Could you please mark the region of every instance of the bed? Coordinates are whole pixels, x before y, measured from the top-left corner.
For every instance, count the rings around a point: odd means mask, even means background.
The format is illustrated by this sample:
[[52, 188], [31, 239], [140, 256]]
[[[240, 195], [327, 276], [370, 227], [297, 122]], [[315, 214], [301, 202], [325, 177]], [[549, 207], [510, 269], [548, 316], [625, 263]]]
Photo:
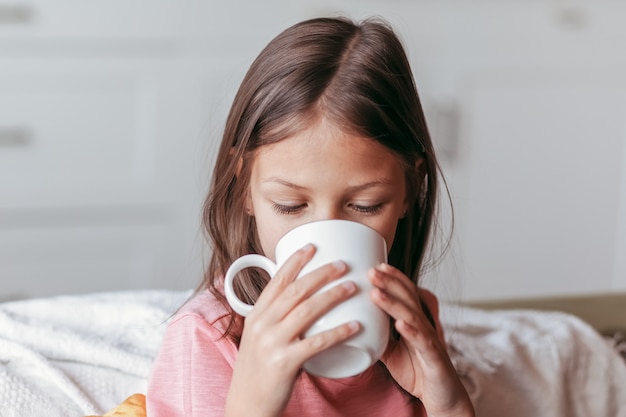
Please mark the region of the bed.
[[[568, 416], [626, 416], [626, 365], [624, 361], [624, 344], [618, 327], [626, 325], [626, 296], [608, 296], [595, 299], [597, 310], [606, 310], [604, 322], [594, 321], [598, 317], [588, 312], [589, 324], [581, 311], [567, 311], [557, 300], [519, 301], [465, 305], [443, 304], [441, 314], [451, 357], [473, 400], [479, 416]], [[15, 301], [0, 304], [0, 417], [24, 416], [71, 417], [103, 414], [133, 394], [144, 393], [152, 361], [157, 353], [166, 323], [173, 313], [190, 295], [189, 291], [126, 291]], [[566, 306], [580, 305], [580, 300], [572, 299]]]

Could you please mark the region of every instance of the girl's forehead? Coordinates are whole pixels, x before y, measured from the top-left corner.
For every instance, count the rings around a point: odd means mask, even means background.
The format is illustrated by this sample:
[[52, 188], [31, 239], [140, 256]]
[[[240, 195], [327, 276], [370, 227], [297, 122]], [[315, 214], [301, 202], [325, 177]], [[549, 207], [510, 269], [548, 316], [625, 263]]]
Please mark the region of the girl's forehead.
[[371, 139], [339, 132], [332, 132], [316, 130], [309, 130], [272, 144], [265, 145], [259, 148], [254, 158], [252, 172], [257, 179], [275, 177], [300, 177], [304, 178], [317, 177], [386, 178], [394, 177], [398, 174], [403, 174], [403, 169], [401, 163], [394, 153], [383, 145]]
[[300, 128], [284, 138], [273, 143], [261, 146], [257, 149], [258, 153], [276, 153], [279, 157], [281, 153], [313, 151], [318, 152], [333, 152], [347, 146], [353, 147], [361, 142], [372, 144], [376, 142], [372, 139], [347, 132], [328, 120], [325, 116], [316, 119], [314, 123], [298, 123]]
[[[338, 130], [312, 129], [308, 129], [271, 144], [261, 146], [257, 151], [257, 156], [269, 159], [305, 159], [315, 157], [321, 157], [331, 159], [335, 156], [340, 156], [344, 159], [351, 159], [365, 153], [374, 156], [382, 156], [381, 153], [392, 153], [386, 147], [372, 139], [342, 132]], [[374, 148], [377, 152], [371, 152]]]

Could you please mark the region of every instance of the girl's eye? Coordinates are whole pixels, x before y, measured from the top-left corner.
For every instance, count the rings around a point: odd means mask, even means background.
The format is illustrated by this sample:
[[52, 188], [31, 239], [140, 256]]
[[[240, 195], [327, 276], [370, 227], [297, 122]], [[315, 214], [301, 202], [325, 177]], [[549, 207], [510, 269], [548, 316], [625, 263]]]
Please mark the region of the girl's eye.
[[273, 203], [273, 210], [279, 214], [295, 214], [299, 212], [306, 207], [306, 204], [292, 205], [286, 205], [275, 203]]
[[367, 214], [371, 215], [379, 213], [382, 209], [384, 204], [382, 203], [378, 204], [369, 206], [365, 205], [352, 204], [348, 205], [354, 210], [359, 213]]

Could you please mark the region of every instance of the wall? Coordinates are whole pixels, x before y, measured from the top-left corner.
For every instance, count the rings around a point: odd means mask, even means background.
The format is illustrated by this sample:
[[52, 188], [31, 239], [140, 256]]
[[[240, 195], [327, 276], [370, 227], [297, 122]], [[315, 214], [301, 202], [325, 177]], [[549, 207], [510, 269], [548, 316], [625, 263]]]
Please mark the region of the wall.
[[250, 61], [275, 34], [295, 21], [322, 14], [382, 15], [395, 26], [406, 44], [449, 185], [455, 211], [455, 235], [448, 256], [424, 280], [445, 297], [474, 299], [615, 291], [626, 289], [626, 75], [626, 56], [622, 53], [626, 32], [620, 21], [626, 9], [621, 3], [580, 1], [478, 2], [375, 1], [245, 2], [184, 1], [80, 2], [59, 0], [0, 3], [0, 298], [152, 287], [181, 289], [194, 286], [202, 273], [205, 252], [199, 224], [199, 208], [207, 185], [212, 157], [230, 100]]

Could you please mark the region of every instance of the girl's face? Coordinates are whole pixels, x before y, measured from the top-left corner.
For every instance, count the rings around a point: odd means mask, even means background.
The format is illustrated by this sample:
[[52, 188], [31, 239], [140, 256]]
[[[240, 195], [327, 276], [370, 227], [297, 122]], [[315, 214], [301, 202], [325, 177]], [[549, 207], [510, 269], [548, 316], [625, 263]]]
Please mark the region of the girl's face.
[[322, 122], [279, 142], [261, 147], [253, 158], [247, 206], [247, 212], [255, 217], [260, 242], [265, 255], [275, 260], [274, 249], [279, 239], [287, 232], [297, 226], [313, 221], [329, 219], [343, 219], [362, 223], [376, 230], [385, 238], [388, 249], [392, 245], [398, 220], [404, 215], [407, 207], [404, 168], [394, 154], [383, 145], [371, 139], [345, 134], [328, 123]]

